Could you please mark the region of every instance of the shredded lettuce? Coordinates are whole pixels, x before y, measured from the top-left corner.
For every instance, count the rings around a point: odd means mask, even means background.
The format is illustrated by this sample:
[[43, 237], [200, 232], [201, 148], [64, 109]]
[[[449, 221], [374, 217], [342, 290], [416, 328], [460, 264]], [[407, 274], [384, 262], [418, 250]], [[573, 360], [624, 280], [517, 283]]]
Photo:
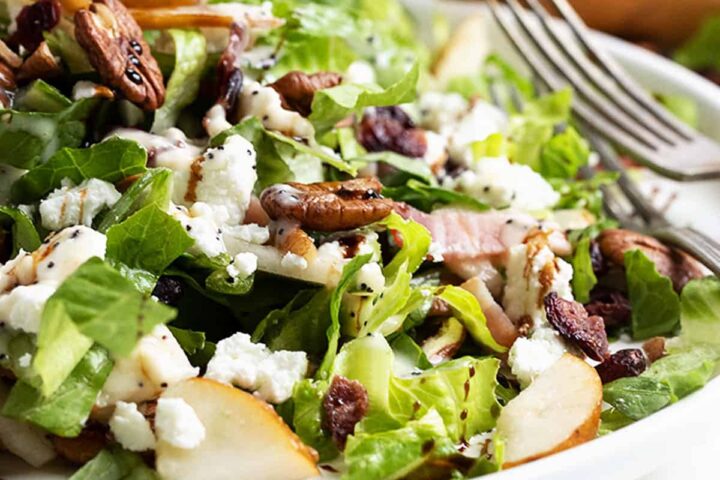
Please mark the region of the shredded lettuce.
[[390, 230], [398, 232], [402, 240], [402, 247], [389, 264], [385, 266], [383, 274], [388, 278], [392, 278], [400, 271], [402, 266], [406, 265], [407, 272], [411, 274], [415, 272], [425, 259], [429, 250], [432, 241], [431, 236], [427, 229], [418, 223], [411, 220], [405, 220], [396, 213], [393, 213], [377, 224], [383, 226]]
[[593, 269], [592, 260], [590, 252], [590, 244], [591, 240], [589, 236], [585, 235], [577, 243], [572, 260], [573, 272], [572, 283], [573, 293], [577, 301], [584, 304], [590, 300], [590, 293], [598, 281]]
[[161, 133], [174, 126], [182, 109], [192, 103], [198, 92], [207, 57], [206, 39], [204, 35], [198, 31], [171, 29], [167, 31], [172, 39], [175, 46], [175, 67], [167, 85], [165, 100], [162, 106], [155, 112], [155, 116], [151, 131], [155, 133]]
[[690, 281], [683, 289], [681, 296], [681, 318], [682, 332], [681, 337], [684, 342], [691, 345], [696, 344], [708, 344], [720, 347], [720, 281], [715, 277], [707, 277], [707, 278]]
[[448, 304], [451, 308], [455, 316], [465, 327], [474, 341], [495, 351], [501, 353], [507, 351], [507, 348], [497, 343], [487, 326], [487, 321], [477, 300], [473, 294], [462, 288], [449, 285], [440, 288], [437, 296]]
[[112, 362], [104, 349], [96, 346], [89, 350], [55, 392], [49, 395], [45, 395], [27, 383], [21, 380], [16, 383], [3, 407], [2, 414], [10, 417], [29, 422], [59, 436], [73, 437], [79, 434], [89, 416], [98, 394], [112, 368]]
[[159, 480], [159, 476], [155, 471], [148, 467], [142, 458], [139, 454], [126, 451], [116, 447], [112, 447], [102, 451], [74, 474], [69, 480]]
[[31, 203], [42, 198], [51, 191], [60, 186], [63, 179], [68, 178], [77, 184], [81, 183], [84, 179], [96, 178], [113, 183], [128, 177], [145, 173], [146, 169], [147, 151], [136, 142], [117, 138], [112, 138], [106, 141], [87, 148], [64, 148], [52, 156], [47, 162], [32, 169], [14, 183], [11, 193], [14, 201], [21, 203]]
[[720, 45], [720, 16], [716, 16], [707, 18], [700, 29], [688, 42], [675, 52], [673, 59], [689, 68], [701, 70], [706, 69], [720, 69], [720, 53], [717, 46]]
[[654, 263], [640, 250], [634, 250], [625, 253], [625, 265], [629, 299], [632, 306], [632, 334], [634, 339], [646, 339], [654, 336], [670, 334], [676, 330], [680, 321], [680, 300], [674, 289], [670, 279], [658, 273]]
[[21, 248], [27, 251], [33, 251], [39, 247], [41, 243], [40, 236], [31, 219], [22, 211], [12, 207], [4, 206], [0, 206], [0, 225], [4, 228], [10, 231], [13, 244], [10, 258], [14, 258], [18, 253]]
[[53, 86], [40, 79], [33, 81], [33, 82], [18, 93], [13, 106], [17, 110], [22, 111], [52, 113], [58, 113], [71, 106], [73, 102]]
[[318, 452], [321, 461], [328, 461], [338, 456], [339, 452], [331, 438], [323, 432], [322, 419], [323, 412], [322, 403], [329, 385], [327, 381], [315, 381], [307, 379], [300, 382], [295, 386], [293, 396], [293, 409], [292, 424], [296, 433], [305, 443], [313, 448]]
[[554, 136], [546, 143], [542, 149], [539, 162], [539, 171], [545, 178], [576, 178], [579, 169], [588, 164], [590, 156], [590, 148], [588, 142], [572, 127], [568, 127], [565, 131]]
[[409, 179], [405, 185], [397, 187], [385, 187], [383, 190], [383, 195], [389, 198], [407, 203], [425, 212], [430, 212], [436, 208], [447, 206], [455, 206], [477, 211], [485, 211], [490, 208], [488, 205], [472, 197], [462, 193], [440, 187], [431, 186], [414, 179]]

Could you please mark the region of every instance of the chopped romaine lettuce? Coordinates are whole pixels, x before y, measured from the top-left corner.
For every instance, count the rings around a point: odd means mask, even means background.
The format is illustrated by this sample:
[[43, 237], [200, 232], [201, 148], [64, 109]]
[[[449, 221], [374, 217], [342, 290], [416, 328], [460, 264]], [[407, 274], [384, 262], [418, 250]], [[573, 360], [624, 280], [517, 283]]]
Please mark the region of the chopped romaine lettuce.
[[707, 278], [690, 281], [683, 289], [681, 296], [681, 319], [682, 333], [681, 337], [684, 342], [691, 345], [700, 344], [708, 344], [720, 347], [720, 281], [715, 277], [707, 277]]
[[159, 476], [155, 471], [148, 467], [139, 454], [130, 452], [114, 447], [102, 451], [73, 475], [69, 480], [158, 480]]
[[597, 283], [597, 278], [594, 272], [592, 262], [590, 251], [590, 236], [584, 235], [578, 242], [576, 246], [572, 261], [573, 271], [572, 283], [573, 293], [577, 301], [584, 304], [590, 300], [590, 292]]
[[720, 53], [717, 48], [720, 43], [720, 16], [713, 16], [706, 19], [699, 31], [683, 46], [674, 53], [674, 60], [692, 69], [720, 69]]
[[455, 316], [465, 327], [476, 342], [491, 349], [496, 352], [505, 352], [507, 348], [499, 344], [493, 337], [487, 326], [487, 321], [483, 312], [477, 300], [473, 294], [462, 288], [449, 285], [440, 288], [437, 296], [449, 305], [453, 311]]
[[10, 231], [13, 244], [11, 252], [11, 257], [15, 257], [21, 248], [27, 251], [33, 251], [39, 247], [41, 243], [40, 237], [31, 219], [22, 211], [16, 208], [5, 206], [0, 206], [0, 224]]

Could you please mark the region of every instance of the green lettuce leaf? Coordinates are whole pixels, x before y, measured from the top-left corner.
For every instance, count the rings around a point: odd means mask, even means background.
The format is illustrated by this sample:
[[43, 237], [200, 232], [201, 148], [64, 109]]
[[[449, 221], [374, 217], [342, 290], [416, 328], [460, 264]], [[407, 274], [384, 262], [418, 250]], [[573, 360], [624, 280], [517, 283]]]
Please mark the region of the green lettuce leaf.
[[[91, 338], [106, 348], [115, 356], [124, 356], [130, 353], [141, 336], [148, 333], [158, 324], [166, 323], [174, 318], [176, 313], [174, 309], [159, 303], [137, 290], [134, 285], [116, 270], [98, 258], [94, 258], [89, 260], [75, 271], [68, 279], [63, 282], [56, 292], [48, 301], [46, 309], [53, 309], [54, 304], [60, 304], [81, 333]], [[41, 333], [45, 323], [43, 318]]]
[[383, 163], [392, 167], [397, 171], [390, 175], [387, 175], [381, 178], [383, 185], [390, 186], [394, 186], [403, 185], [409, 179], [419, 180], [428, 185], [435, 185], [437, 182], [432, 172], [427, 164], [420, 160], [408, 157], [392, 152], [386, 151], [366, 154], [351, 159], [350, 163], [363, 167], [370, 163]]
[[151, 292], [158, 278], [169, 265], [194, 244], [193, 240], [178, 221], [154, 205], [150, 205], [135, 213], [123, 222], [115, 225], [107, 230], [107, 259], [121, 271], [126, 278], [131, 279], [140, 290], [147, 293]]
[[3, 415], [29, 422], [59, 436], [73, 437], [79, 434], [88, 418], [99, 393], [112, 368], [112, 363], [104, 349], [95, 346], [85, 354], [69, 376], [52, 395], [45, 396], [38, 390], [23, 381], [18, 381], [11, 391], [2, 411]]
[[681, 313], [682, 339], [689, 344], [709, 344], [720, 346], [720, 281], [715, 277], [708, 277], [703, 279], [694, 280], [685, 285], [681, 294]]
[[573, 180], [557, 178], [547, 179], [551, 185], [561, 196], [560, 201], [553, 207], [556, 209], [585, 209], [599, 219], [605, 218], [603, 207], [603, 196], [600, 187], [615, 183], [619, 175], [614, 172], [598, 172], [591, 179], [583, 180]]
[[58, 113], [72, 105], [72, 101], [55, 88], [44, 81], [39, 79], [34, 81], [17, 94], [13, 107], [17, 110], [22, 111], [52, 113]]
[[688, 42], [675, 52], [674, 59], [688, 68], [700, 70], [709, 69], [720, 69], [720, 54], [717, 47], [720, 43], [720, 17], [718, 15], [707, 18], [699, 30]]
[[172, 195], [173, 172], [169, 169], [163, 168], [154, 168], [149, 170], [133, 183], [116, 203], [98, 221], [96, 230], [105, 233], [112, 226], [125, 220], [131, 215], [146, 206], [153, 205], [166, 212]]
[[33, 251], [40, 246], [41, 240], [37, 230], [32, 221], [25, 213], [18, 209], [7, 206], [0, 206], [0, 225], [3, 225], [7, 230], [9, 225], [13, 246], [11, 253], [11, 258], [15, 257], [21, 248], [27, 251]]
[[325, 36], [321, 37], [306, 35], [298, 35], [291, 38], [285, 45], [280, 59], [270, 72], [272, 76], [278, 78], [291, 71], [298, 71], [310, 72], [327, 71], [344, 72], [352, 62], [358, 57], [345, 40], [336, 36]]
[[70, 29], [63, 28], [62, 24], [48, 32], [44, 30], [43, 35], [52, 53], [61, 58], [72, 74], [76, 75], [94, 73], [94, 69], [90, 63], [85, 51], [78, 43], [72, 31], [72, 23], [70, 23]]
[[327, 381], [315, 381], [306, 379], [296, 384], [293, 394], [294, 411], [293, 412], [292, 423], [295, 431], [305, 444], [309, 445], [317, 451], [321, 461], [333, 460], [339, 454], [338, 450], [331, 438], [323, 433], [322, 422], [323, 409], [322, 403], [329, 385]]
[[394, 212], [377, 224], [398, 233], [402, 239], [402, 246], [400, 250], [393, 258], [390, 263], [385, 266], [383, 272], [387, 278], [392, 278], [400, 271], [402, 266], [405, 265], [408, 273], [412, 274], [418, 269], [425, 259], [429, 250], [432, 240], [430, 233], [425, 227], [418, 223], [411, 220], [406, 220], [396, 213]]
[[73, 475], [69, 480], [159, 480], [158, 474], [148, 467], [142, 458], [139, 454], [126, 451], [116, 447], [112, 447], [102, 451]]
[[546, 143], [542, 149], [539, 162], [539, 171], [545, 178], [576, 178], [579, 169], [588, 164], [590, 156], [590, 148], [588, 142], [572, 127], [568, 127], [565, 131], [554, 136]]
[[674, 402], [703, 387], [713, 376], [717, 362], [720, 357], [720, 350], [702, 347], [696, 347], [668, 355], [653, 363], [643, 376], [654, 379], [668, 386], [671, 392], [671, 400]]
[[625, 265], [629, 299], [632, 306], [632, 333], [634, 339], [644, 339], [673, 333], [679, 325], [680, 319], [680, 300], [674, 289], [670, 279], [659, 274], [653, 262], [640, 250], [626, 251], [625, 258]]
[[64, 178], [69, 178], [78, 185], [85, 179], [96, 178], [114, 183], [131, 176], [145, 173], [146, 169], [147, 151], [135, 142], [116, 138], [111, 139], [87, 148], [64, 148], [52, 156], [47, 162], [32, 169], [12, 185], [12, 199], [18, 203], [31, 203], [40, 199], [59, 186]]
[[188, 357], [193, 366], [198, 366], [205, 367], [214, 354], [216, 347], [214, 343], [207, 340], [204, 332], [196, 331], [169, 326], [168, 327], [179, 344]]
[[473, 294], [462, 288], [449, 285], [441, 288], [436, 295], [447, 303], [453, 311], [454, 315], [465, 327], [474, 341], [495, 351], [501, 353], [507, 351], [507, 348], [497, 343], [490, 332], [487, 326], [487, 321], [477, 300]]
[[676, 117], [690, 126], [697, 129], [699, 126], [699, 111], [698, 106], [694, 99], [685, 96], [679, 95], [656, 94], [655, 96], [666, 109]]
[[151, 131], [155, 133], [161, 133], [175, 125], [182, 109], [192, 103], [198, 93], [202, 76], [207, 58], [207, 48], [205, 36], [198, 31], [171, 29], [166, 31], [172, 39], [175, 46], [175, 66], [166, 88], [165, 103], [156, 111]]
[[590, 251], [590, 244], [591, 240], [589, 236], [583, 236], [576, 245], [572, 261], [573, 271], [572, 283], [573, 293], [577, 301], [584, 304], [590, 301], [590, 293], [598, 281], [593, 269]]
[[0, 162], [20, 168], [32, 168], [48, 159], [59, 150], [65, 147], [76, 147], [80, 146], [87, 130], [86, 121], [99, 102], [98, 98], [90, 98], [77, 101], [68, 107], [57, 113], [10, 111], [3, 111], [9, 117], [0, 124]]
[[419, 76], [419, 66], [416, 62], [403, 78], [385, 89], [377, 87], [373, 88], [367, 85], [360, 85], [346, 84], [327, 89], [321, 90], [315, 93], [312, 104], [312, 111], [309, 117], [319, 135], [328, 131], [339, 121], [354, 113], [360, 112], [365, 108], [373, 106], [390, 106], [409, 102], [415, 99], [416, 89]]
[[447, 206], [455, 206], [477, 211], [485, 211], [489, 209], [488, 205], [472, 197], [462, 193], [440, 187], [431, 186], [414, 179], [410, 179], [405, 185], [397, 187], [385, 187], [383, 190], [383, 196], [407, 203], [414, 207], [426, 212], [430, 212], [436, 208]]
[[670, 404], [672, 399], [672, 393], [669, 386], [657, 380], [643, 376], [622, 378], [606, 384], [603, 388], [603, 399], [621, 413], [632, 420], [639, 420], [646, 417]]

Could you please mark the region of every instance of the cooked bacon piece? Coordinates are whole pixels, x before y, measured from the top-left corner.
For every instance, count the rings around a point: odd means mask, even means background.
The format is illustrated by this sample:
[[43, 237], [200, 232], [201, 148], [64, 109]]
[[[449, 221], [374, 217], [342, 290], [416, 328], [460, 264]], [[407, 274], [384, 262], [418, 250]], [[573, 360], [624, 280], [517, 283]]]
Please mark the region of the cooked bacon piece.
[[544, 299], [544, 304], [547, 318], [551, 325], [565, 338], [572, 342], [591, 358], [598, 361], [602, 361], [610, 355], [607, 336], [602, 318], [597, 316], [590, 316], [580, 303], [563, 299], [554, 292], [550, 292]]
[[602, 232], [598, 238], [598, 242], [601, 250], [606, 259], [619, 266], [624, 266], [624, 256], [627, 251], [639, 249], [654, 263], [659, 273], [670, 278], [676, 291], [681, 291], [685, 284], [694, 279], [705, 277], [704, 268], [693, 258], [684, 252], [667, 246], [654, 238], [627, 230], [617, 229], [610, 229]]
[[613, 290], [603, 289], [595, 290], [591, 294], [591, 301], [584, 306], [589, 315], [602, 317], [606, 327], [612, 327], [625, 325], [629, 323], [631, 319], [631, 305], [627, 297], [621, 292]]
[[359, 126], [358, 135], [359, 142], [370, 152], [390, 151], [410, 157], [423, 157], [427, 150], [427, 143], [424, 130], [416, 129], [411, 119], [400, 107], [393, 106], [391, 107], [379, 107], [369, 110], [365, 113]]
[[643, 343], [642, 348], [645, 353], [650, 364], [665, 356], [665, 346], [666, 342], [664, 337], [654, 337]]
[[608, 383], [620, 378], [638, 376], [646, 370], [648, 363], [644, 353], [639, 349], [624, 349], [613, 354], [602, 363], [595, 367], [601, 379], [603, 384]]
[[361, 383], [336, 375], [333, 380], [323, 401], [324, 414], [322, 425], [331, 435], [333, 440], [341, 450], [345, 447], [346, 438], [354, 432], [355, 425], [364, 417], [368, 409], [368, 399], [367, 392]]
[[68, 438], [51, 435], [50, 439], [57, 453], [62, 457], [75, 464], [85, 464], [93, 458], [109, 444], [109, 435], [108, 428], [104, 425], [97, 423], [89, 423], [76, 438]]
[[263, 191], [260, 198], [263, 208], [272, 219], [277, 220], [281, 219], [294, 220], [306, 229], [329, 232], [355, 229], [379, 221], [391, 213], [393, 206], [393, 202], [380, 196], [382, 185], [376, 178], [359, 178], [341, 182], [323, 182], [310, 184], [292, 183], [274, 185]]
[[[488, 259], [494, 262], [503, 260], [509, 248], [522, 243], [530, 231], [538, 227], [538, 222], [531, 216], [523, 213], [498, 211], [478, 212], [449, 208], [440, 209], [428, 214], [402, 203], [396, 203], [395, 210], [406, 219], [411, 219], [425, 226], [430, 232], [434, 242], [441, 250], [446, 264], [466, 262], [472, 260]], [[570, 253], [570, 245], [560, 233], [549, 235], [549, 246], [555, 253], [562, 254]]]
[[324, 89], [333, 87], [339, 85], [342, 79], [342, 75], [332, 72], [319, 72], [309, 75], [299, 71], [293, 71], [288, 73], [273, 83], [269, 85], [279, 93], [282, 101], [283, 108], [295, 111], [306, 117], [310, 115], [311, 111], [311, 107], [315, 92]]

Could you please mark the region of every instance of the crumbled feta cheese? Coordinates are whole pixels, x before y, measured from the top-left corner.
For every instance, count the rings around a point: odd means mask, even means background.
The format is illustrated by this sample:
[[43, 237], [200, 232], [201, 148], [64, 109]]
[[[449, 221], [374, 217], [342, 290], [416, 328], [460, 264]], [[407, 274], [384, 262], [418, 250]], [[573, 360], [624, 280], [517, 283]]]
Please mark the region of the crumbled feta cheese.
[[27, 216], [32, 219], [34, 217], [36, 210], [37, 212], [37, 208], [35, 205], [29, 204], [21, 204], [17, 205], [17, 207], [18, 211], [19, 210]]
[[356, 283], [356, 288], [361, 292], [371, 293], [370, 294], [382, 291], [385, 286], [385, 278], [382, 272], [381, 266], [375, 262], [367, 263], [361, 267], [357, 274], [355, 279]]
[[463, 163], [467, 166], [472, 165], [474, 161], [471, 144], [476, 141], [482, 141], [492, 134], [505, 132], [507, 125], [507, 117], [505, 113], [491, 104], [483, 101], [476, 101], [470, 110], [457, 124], [453, 126], [448, 138], [448, 150], [453, 161]]
[[191, 365], [184, 352], [168, 328], [164, 325], [157, 325], [151, 333], [142, 337], [131, 354], [126, 357], [116, 359], [114, 366], [97, 400], [98, 406], [105, 406], [114, 404], [119, 401], [134, 402], [139, 402], [155, 398], [165, 388], [188, 378], [196, 377], [200, 371]]
[[307, 269], [308, 265], [307, 260], [303, 257], [290, 252], [287, 252], [283, 257], [281, 261], [281, 268], [289, 270], [303, 270]]
[[155, 427], [159, 440], [167, 443], [181, 449], [192, 449], [198, 446], [204, 440], [206, 433], [205, 428], [192, 407], [181, 398], [159, 398], [157, 405], [155, 419]]
[[188, 234], [195, 242], [189, 251], [195, 254], [203, 254], [211, 258], [226, 252], [226, 248], [223, 239], [223, 232], [216, 221], [216, 217], [213, 211], [206, 204], [199, 202], [195, 202], [189, 211], [186, 207], [178, 205], [171, 205], [169, 213], [182, 224]]
[[236, 255], [229, 265], [226, 268], [227, 273], [231, 278], [238, 279], [245, 279], [257, 270], [257, 262], [258, 258], [254, 253], [244, 252]]
[[28, 170], [13, 167], [13, 166], [2, 164], [0, 167], [0, 204], [7, 204], [9, 201], [11, 188], [15, 181], [25, 174]]
[[217, 345], [215, 354], [208, 364], [205, 376], [221, 382], [234, 385], [253, 392], [260, 398], [269, 402], [279, 404], [291, 397], [294, 385], [305, 377], [308, 366], [308, 362], [305, 352], [278, 351], [273, 353], [263, 343], [253, 343], [249, 335], [242, 333], [236, 333], [230, 337], [220, 341]]
[[567, 350], [567, 345], [558, 332], [548, 327], [542, 327], [535, 330], [529, 338], [521, 337], [516, 340], [510, 350], [508, 360], [512, 372], [517, 378], [523, 388], [527, 387], [535, 378], [554, 364]]
[[432, 262], [436, 263], [443, 262], [444, 258], [443, 259], [444, 248], [442, 245], [436, 242], [431, 242], [428, 252], [428, 256], [432, 258]]
[[54, 232], [68, 226], [79, 225], [91, 226], [94, 217], [104, 209], [112, 206], [120, 199], [121, 195], [111, 183], [94, 178], [84, 181], [76, 187], [70, 179], [64, 178], [61, 184], [61, 188], [55, 190], [45, 199], [41, 201], [39, 209], [43, 227]]
[[19, 367], [24, 368], [29, 368], [31, 364], [32, 360], [32, 355], [29, 353], [25, 353], [19, 357], [17, 361]]
[[219, 104], [217, 104], [208, 110], [204, 119], [204, 127], [206, 131], [211, 138], [232, 127], [232, 126], [227, 120], [227, 113], [224, 107]]
[[426, 151], [422, 159], [426, 162], [433, 172], [436, 172], [442, 169], [448, 159], [448, 155], [446, 150], [447, 146], [447, 140], [443, 136], [431, 131], [425, 131], [424, 133], [426, 145]]
[[253, 145], [240, 135], [232, 135], [227, 138], [222, 146], [208, 149], [203, 156], [201, 173], [195, 189], [195, 201], [207, 204], [216, 213], [227, 219], [221, 223], [236, 225], [242, 222], [249, 205], [253, 189], [257, 179], [256, 166], [256, 154]]
[[149, 422], [138, 410], [136, 404], [119, 401], [115, 406], [114, 412], [109, 421], [110, 430], [115, 438], [126, 450], [140, 452], [155, 449], [155, 437]]
[[418, 103], [420, 114], [419, 125], [423, 127], [439, 133], [445, 136], [449, 133], [447, 129], [460, 120], [469, 111], [469, 104], [460, 94], [454, 93], [426, 92], [420, 98]]
[[256, 224], [246, 224], [244, 225], [230, 226], [223, 228], [223, 237], [231, 236], [236, 240], [241, 240], [253, 244], [262, 245], [268, 242], [270, 238], [269, 229], [264, 226], [260, 226]]
[[456, 179], [448, 181], [448, 186], [468, 194], [496, 208], [511, 207], [515, 209], [532, 211], [550, 208], [558, 202], [560, 196], [544, 178], [528, 166], [510, 163], [508, 159], [503, 157], [482, 158], [472, 163], [469, 169], [463, 172]]
[[314, 129], [311, 123], [297, 112], [283, 109], [280, 94], [271, 87], [263, 86], [254, 81], [246, 81], [243, 86], [239, 104], [239, 108], [246, 118], [256, 116], [266, 128], [281, 132], [291, 137], [310, 139], [314, 138]]
[[361, 60], [356, 60], [349, 65], [343, 77], [343, 83], [350, 84], [376, 84], [376, 77], [374, 69], [368, 62]]
[[43, 283], [39, 283], [34, 285], [21, 285], [16, 287], [6, 294], [0, 296], [0, 319], [10, 328], [23, 331], [29, 333], [38, 333], [41, 322], [42, 314], [47, 299], [55, 293], [57, 286], [52, 284]]

